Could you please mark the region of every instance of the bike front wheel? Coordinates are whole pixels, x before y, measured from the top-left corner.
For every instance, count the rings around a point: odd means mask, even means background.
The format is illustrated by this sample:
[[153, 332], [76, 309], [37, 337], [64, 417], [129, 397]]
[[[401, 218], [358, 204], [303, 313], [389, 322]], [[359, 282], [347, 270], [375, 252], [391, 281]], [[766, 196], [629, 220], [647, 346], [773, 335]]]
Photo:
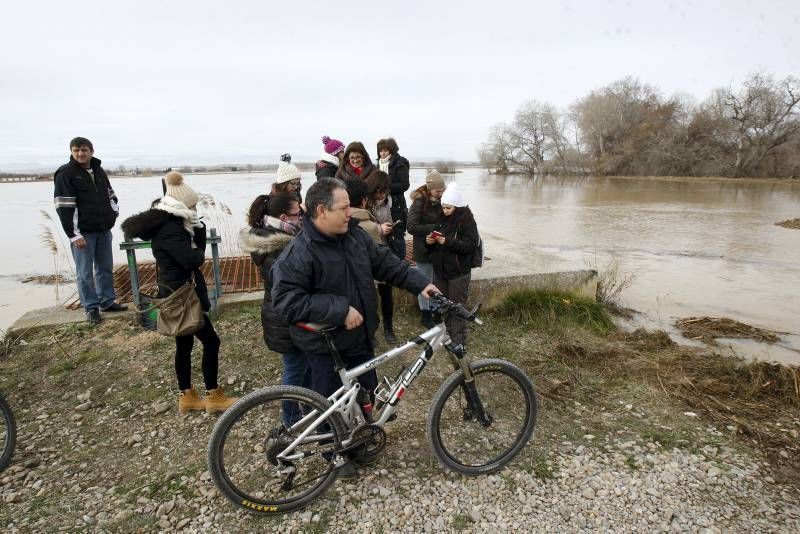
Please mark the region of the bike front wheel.
[[2, 396], [0, 396], [0, 471], [4, 470], [9, 464], [13, 455], [16, 443], [16, 423], [10, 407]]
[[[335, 412], [292, 451], [287, 449], [314, 420], [332, 405], [327, 399], [308, 389], [292, 386], [275, 386], [253, 392], [240, 399], [220, 417], [211, 434], [208, 451], [209, 471], [216, 486], [231, 502], [249, 511], [268, 514], [286, 512], [305, 506], [324, 492], [336, 478], [334, 459], [345, 435], [345, 426], [340, 414]], [[290, 459], [281, 459], [282, 454], [288, 455]]]
[[532, 382], [519, 367], [507, 361], [498, 359], [488, 359], [474, 362], [469, 365], [475, 380], [466, 383], [463, 371], [457, 371], [444, 382], [434, 397], [427, 421], [427, 435], [433, 451], [442, 465], [463, 474], [475, 475], [495, 472], [510, 462], [522, 449], [529, 440], [535, 427], [537, 408], [536, 394]]

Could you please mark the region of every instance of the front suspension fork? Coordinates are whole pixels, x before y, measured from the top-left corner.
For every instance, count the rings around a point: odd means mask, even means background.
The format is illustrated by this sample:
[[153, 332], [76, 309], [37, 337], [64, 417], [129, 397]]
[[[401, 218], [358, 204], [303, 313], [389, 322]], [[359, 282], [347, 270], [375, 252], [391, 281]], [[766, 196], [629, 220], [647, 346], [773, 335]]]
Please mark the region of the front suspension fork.
[[482, 426], [487, 427], [492, 424], [492, 417], [487, 413], [478, 393], [474, 380], [474, 376], [463, 351], [456, 350], [450, 342], [444, 345], [450, 355], [453, 366], [456, 371], [462, 371], [464, 378], [464, 383], [460, 386], [467, 403], [464, 413], [464, 420], [476, 419]]

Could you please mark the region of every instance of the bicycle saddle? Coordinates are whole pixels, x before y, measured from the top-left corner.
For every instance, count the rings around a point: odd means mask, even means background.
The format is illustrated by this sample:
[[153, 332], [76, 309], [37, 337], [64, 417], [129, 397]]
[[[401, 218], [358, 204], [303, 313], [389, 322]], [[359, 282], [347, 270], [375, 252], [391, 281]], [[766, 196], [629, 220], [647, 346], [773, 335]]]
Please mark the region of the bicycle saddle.
[[307, 331], [320, 334], [330, 333], [338, 328], [335, 326], [327, 325], [318, 323], [306, 322], [295, 322], [294, 325]]

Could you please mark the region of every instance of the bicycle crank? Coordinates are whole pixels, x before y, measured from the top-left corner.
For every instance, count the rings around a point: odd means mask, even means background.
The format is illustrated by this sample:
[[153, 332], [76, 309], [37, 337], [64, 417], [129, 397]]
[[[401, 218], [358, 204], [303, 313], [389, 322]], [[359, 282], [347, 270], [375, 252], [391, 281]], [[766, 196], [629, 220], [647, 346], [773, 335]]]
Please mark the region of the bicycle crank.
[[385, 431], [379, 426], [372, 424], [359, 426], [351, 435], [353, 441], [346, 447], [338, 451], [338, 453], [347, 455], [353, 462], [364, 465], [373, 462], [386, 445], [387, 437]]

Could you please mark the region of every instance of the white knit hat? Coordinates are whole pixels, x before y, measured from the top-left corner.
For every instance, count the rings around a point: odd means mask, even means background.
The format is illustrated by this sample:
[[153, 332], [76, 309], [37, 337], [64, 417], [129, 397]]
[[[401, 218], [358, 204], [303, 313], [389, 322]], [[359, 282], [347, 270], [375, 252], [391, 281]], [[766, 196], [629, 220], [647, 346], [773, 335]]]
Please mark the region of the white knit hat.
[[164, 179], [166, 188], [165, 195], [173, 198], [183, 203], [188, 208], [194, 208], [199, 200], [199, 195], [188, 185], [184, 181], [183, 175], [180, 172], [174, 171], [167, 173]]
[[283, 154], [280, 158], [280, 162], [278, 166], [276, 183], [278, 184], [288, 182], [295, 179], [301, 179], [301, 174], [299, 170], [295, 165], [291, 163], [291, 156], [288, 154]]
[[458, 207], [463, 207], [467, 205], [464, 200], [463, 196], [456, 183], [453, 183], [445, 189], [440, 201], [442, 205], [448, 205]]

